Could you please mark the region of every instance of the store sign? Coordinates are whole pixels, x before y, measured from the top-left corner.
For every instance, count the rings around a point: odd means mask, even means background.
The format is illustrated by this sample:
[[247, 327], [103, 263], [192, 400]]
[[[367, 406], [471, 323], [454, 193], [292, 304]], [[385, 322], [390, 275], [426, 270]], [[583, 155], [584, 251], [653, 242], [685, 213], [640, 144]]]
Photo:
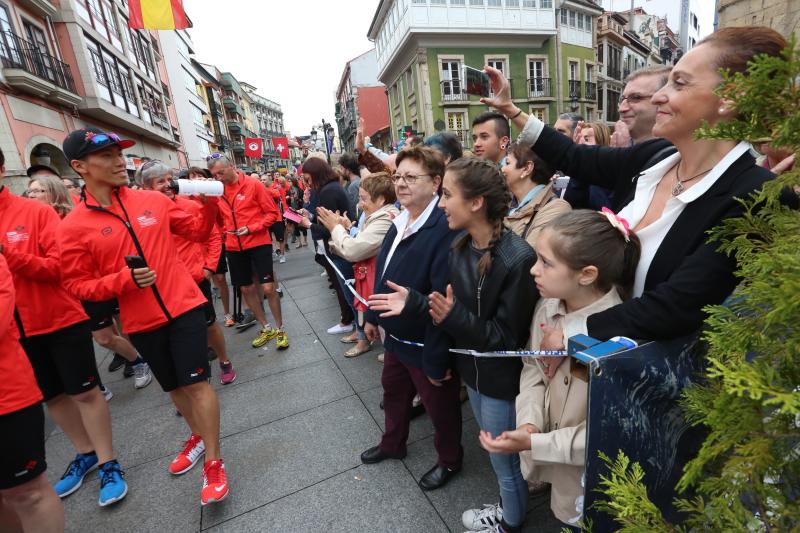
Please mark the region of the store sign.
[[129, 156], [125, 156], [126, 164], [126, 170], [136, 171], [140, 167], [142, 163], [142, 159], [139, 157]]

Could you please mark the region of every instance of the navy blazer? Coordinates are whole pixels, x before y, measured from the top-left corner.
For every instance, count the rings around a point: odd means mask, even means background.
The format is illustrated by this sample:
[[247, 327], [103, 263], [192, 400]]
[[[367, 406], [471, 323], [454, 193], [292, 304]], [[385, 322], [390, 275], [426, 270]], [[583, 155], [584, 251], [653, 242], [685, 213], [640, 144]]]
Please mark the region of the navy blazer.
[[[397, 228], [394, 224], [386, 234], [376, 261], [375, 294], [392, 292], [385, 283], [387, 279], [401, 286], [412, 288], [426, 295], [436, 290], [444, 295], [449, 277], [448, 258], [452, 241], [457, 233], [450, 230], [443, 210], [436, 206], [427, 220], [417, 232], [400, 242], [384, 272], [387, 257], [397, 234]], [[386, 332], [384, 346], [406, 364], [423, 370], [426, 375], [435, 379], [443, 379], [448, 368], [453, 368], [453, 360], [449, 352], [450, 342], [446, 333], [433, 325], [432, 319], [426, 314], [419, 315], [406, 312], [397, 317], [381, 318], [374, 311], [367, 311], [365, 321], [382, 326]], [[399, 341], [394, 338], [425, 345], [420, 347]]]

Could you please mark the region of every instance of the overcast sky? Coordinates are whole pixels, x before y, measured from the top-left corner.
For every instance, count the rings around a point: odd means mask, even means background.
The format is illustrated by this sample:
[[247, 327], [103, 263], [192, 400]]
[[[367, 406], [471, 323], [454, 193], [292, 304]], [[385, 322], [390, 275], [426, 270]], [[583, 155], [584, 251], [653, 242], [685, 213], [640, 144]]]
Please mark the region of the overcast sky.
[[195, 46], [195, 56], [200, 62], [215, 64], [222, 72], [229, 71], [240, 81], [245, 81], [256, 87], [258, 94], [281, 104], [284, 115], [284, 127], [294, 135], [305, 135], [324, 118], [335, 125], [335, 92], [346, 62], [374, 47], [366, 35], [375, 10], [378, 4], [377, 0], [352, 0], [345, 2], [326, 0], [255, 1], [251, 0], [226, 0], [215, 2], [207, 0], [184, 0], [184, 7], [194, 26], [189, 30]]

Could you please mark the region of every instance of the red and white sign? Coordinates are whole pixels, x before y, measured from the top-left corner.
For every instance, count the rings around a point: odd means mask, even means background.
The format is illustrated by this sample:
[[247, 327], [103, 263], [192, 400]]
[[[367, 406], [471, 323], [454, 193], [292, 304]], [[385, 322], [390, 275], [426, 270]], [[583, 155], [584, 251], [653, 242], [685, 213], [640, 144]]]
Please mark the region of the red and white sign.
[[255, 158], [262, 158], [262, 148], [263, 146], [262, 139], [258, 138], [245, 138], [245, 156]]
[[272, 142], [273, 146], [279, 153], [281, 159], [289, 159], [289, 143], [288, 138], [284, 137], [279, 138], [272, 138]]

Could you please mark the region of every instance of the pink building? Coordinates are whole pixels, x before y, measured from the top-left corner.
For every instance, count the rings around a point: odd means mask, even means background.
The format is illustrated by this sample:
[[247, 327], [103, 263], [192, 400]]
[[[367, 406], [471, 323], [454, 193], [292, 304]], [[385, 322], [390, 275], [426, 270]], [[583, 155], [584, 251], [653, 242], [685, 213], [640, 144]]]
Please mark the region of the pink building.
[[167, 76], [161, 57], [157, 32], [128, 29], [126, 4], [121, 0], [0, 0], [0, 148], [5, 153], [7, 182], [17, 191], [25, 186], [25, 170], [32, 164], [48, 164], [66, 175], [73, 173], [61, 150], [62, 141], [69, 131], [88, 125], [115, 132], [123, 137], [135, 140], [138, 145], [126, 150], [129, 171], [133, 171], [142, 157], [158, 158], [175, 167], [186, 166], [185, 156], [179, 149], [181, 142]]
[[381, 139], [388, 141], [389, 122], [388, 100], [386, 94], [386, 87], [377, 79], [378, 67], [374, 48], [373, 49], [347, 62], [336, 93], [336, 123], [343, 151], [353, 151], [355, 136], [359, 118], [365, 118], [365, 135], [371, 137], [372, 144], [387, 148]]

